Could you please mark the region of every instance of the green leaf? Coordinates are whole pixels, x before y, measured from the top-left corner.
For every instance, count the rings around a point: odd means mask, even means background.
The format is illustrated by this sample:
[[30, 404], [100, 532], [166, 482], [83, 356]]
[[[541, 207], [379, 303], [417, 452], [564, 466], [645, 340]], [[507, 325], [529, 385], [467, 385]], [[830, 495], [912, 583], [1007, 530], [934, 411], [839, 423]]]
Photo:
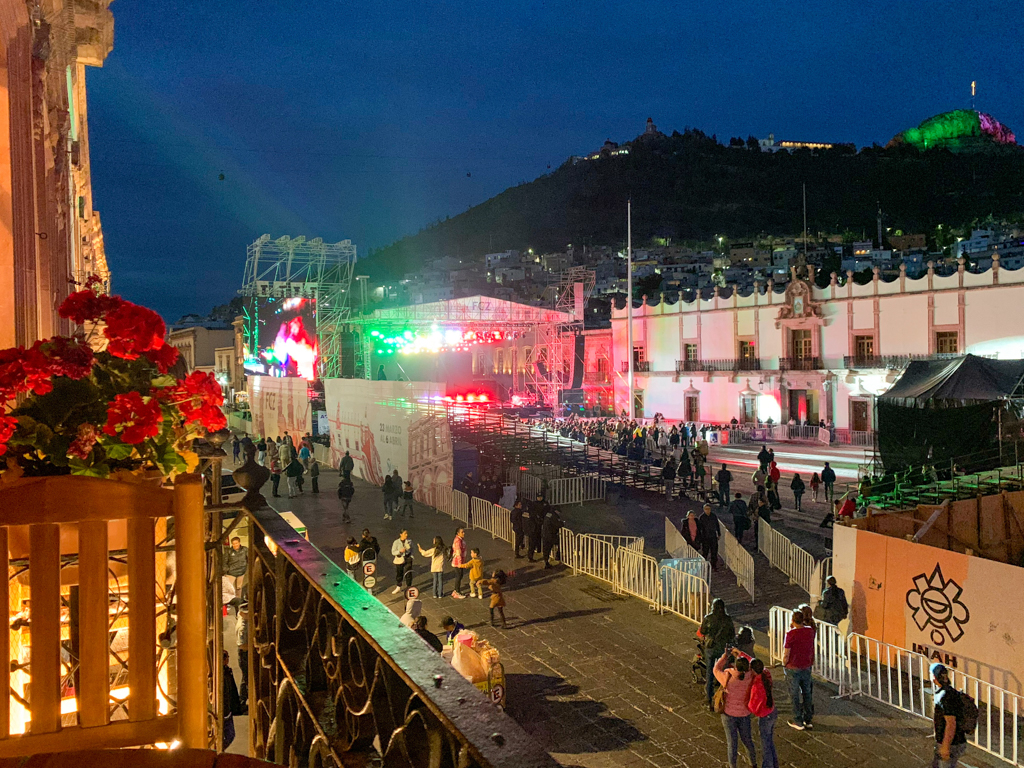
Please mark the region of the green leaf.
[[112, 438], [101, 438], [99, 442], [103, 447], [108, 459], [113, 461], [117, 461], [129, 458], [134, 450], [134, 447]]
[[105, 478], [109, 476], [110, 471], [109, 466], [104, 463], [96, 464], [92, 464], [77, 458], [74, 458], [69, 461], [72, 475], [78, 475]]
[[187, 464], [184, 459], [180, 456], [171, 444], [167, 442], [159, 443], [152, 441], [148, 441], [153, 449], [154, 462], [163, 474], [168, 476], [174, 474], [187, 471]]

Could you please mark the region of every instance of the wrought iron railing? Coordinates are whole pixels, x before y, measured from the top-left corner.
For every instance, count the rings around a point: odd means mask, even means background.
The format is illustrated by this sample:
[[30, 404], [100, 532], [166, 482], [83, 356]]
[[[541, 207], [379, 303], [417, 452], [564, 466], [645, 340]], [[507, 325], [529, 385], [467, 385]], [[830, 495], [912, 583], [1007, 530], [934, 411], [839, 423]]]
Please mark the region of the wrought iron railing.
[[[906, 367], [910, 362], [922, 360], [930, 361], [937, 360], [952, 360], [962, 357], [967, 353], [933, 353], [926, 354], [887, 355], [875, 356], [844, 356], [844, 367], [848, 369], [893, 369]], [[995, 357], [995, 355], [979, 355], [983, 357]]]
[[611, 375], [608, 371], [586, 371], [584, 374], [584, 383], [589, 384], [606, 384], [610, 383]]
[[[634, 361], [633, 368], [634, 372], [650, 372], [650, 361], [646, 360], [642, 360], [640, 361]], [[621, 364], [621, 371], [624, 373], [628, 373], [629, 369], [629, 365], [628, 361], [623, 361]]]
[[383, 758], [383, 765], [554, 768], [555, 762], [523, 731], [342, 569], [300, 536], [270, 508], [247, 513], [250, 547], [250, 635], [249, 672], [250, 756], [292, 765], [341, 767]]
[[742, 358], [736, 359], [692, 360], [676, 360], [676, 373], [701, 372], [755, 371], [761, 371], [761, 361], [756, 358]]
[[816, 356], [801, 357], [780, 358], [779, 365], [779, 370], [788, 371], [812, 371], [822, 369], [822, 362], [820, 357]]

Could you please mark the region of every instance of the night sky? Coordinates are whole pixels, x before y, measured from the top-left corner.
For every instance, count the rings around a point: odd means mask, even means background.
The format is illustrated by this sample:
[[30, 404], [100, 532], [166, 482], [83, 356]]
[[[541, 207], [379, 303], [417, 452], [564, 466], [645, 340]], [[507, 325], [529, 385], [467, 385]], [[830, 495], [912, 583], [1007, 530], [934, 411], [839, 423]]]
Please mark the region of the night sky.
[[988, 0], [770, 2], [400, 2], [203, 2], [118, 0], [114, 3], [115, 47], [102, 69], [88, 69], [89, 119], [95, 205], [100, 210], [115, 291], [154, 308], [169, 320], [228, 301], [241, 285], [246, 245], [262, 233], [353, 240], [364, 254], [445, 215], [453, 215], [609, 139], [625, 141], [637, 136], [649, 115], [664, 133], [695, 126], [726, 141], [732, 135], [884, 144], [893, 134], [939, 112], [970, 106], [969, 81], [978, 80], [978, 105], [1024, 136], [1024, 53], [1010, 3]]

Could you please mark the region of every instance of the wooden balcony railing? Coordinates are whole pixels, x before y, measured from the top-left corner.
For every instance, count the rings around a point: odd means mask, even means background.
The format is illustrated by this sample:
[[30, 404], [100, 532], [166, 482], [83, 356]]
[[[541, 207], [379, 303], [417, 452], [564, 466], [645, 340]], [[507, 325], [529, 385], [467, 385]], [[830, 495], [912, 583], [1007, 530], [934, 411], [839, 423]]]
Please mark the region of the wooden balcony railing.
[[552, 768], [556, 765], [535, 740], [496, 707], [342, 569], [296, 533], [281, 517], [268, 507], [248, 513], [251, 633], [249, 660], [250, 755], [292, 765], [326, 766], [363, 765], [382, 754], [384, 765], [463, 766], [467, 768]]
[[20, 479], [0, 487], [0, 567], [9, 573], [9, 605], [23, 609], [10, 619], [11, 632], [0, 632], [0, 657], [10, 661], [0, 666], [0, 687], [10, 690], [10, 696], [0, 696], [0, 758], [87, 749], [131, 747], [178, 741], [187, 748], [206, 748], [210, 696], [208, 686], [203, 495], [199, 477], [181, 477], [172, 491], [146, 482], [122, 482], [83, 477], [59, 476]]

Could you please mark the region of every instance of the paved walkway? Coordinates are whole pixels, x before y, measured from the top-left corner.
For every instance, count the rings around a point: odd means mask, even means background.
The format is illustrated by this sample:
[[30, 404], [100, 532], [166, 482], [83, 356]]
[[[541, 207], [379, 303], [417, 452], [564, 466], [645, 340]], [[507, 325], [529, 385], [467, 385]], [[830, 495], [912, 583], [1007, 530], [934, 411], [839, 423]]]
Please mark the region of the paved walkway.
[[[564, 765], [597, 768], [652, 766], [718, 767], [725, 763], [725, 745], [720, 719], [708, 713], [703, 703], [703, 688], [691, 680], [695, 626], [677, 617], [652, 613], [641, 601], [613, 594], [611, 588], [585, 576], [573, 577], [561, 568], [546, 570], [541, 564], [513, 559], [509, 546], [478, 530], [466, 534], [470, 547], [480, 547], [489, 568], [502, 568], [511, 573], [507, 594], [508, 631], [490, 628], [486, 600], [423, 599], [431, 629], [440, 630], [440, 617], [451, 614], [499, 647], [508, 677], [508, 712]], [[831, 701], [826, 686], [816, 685], [816, 729], [812, 732], [793, 732], [780, 717], [776, 740], [783, 766], [897, 766], [905, 768], [930, 764], [930, 724], [862, 700]], [[352, 508], [354, 523], [342, 524], [334, 490], [336, 473], [325, 471], [321, 476], [322, 493], [293, 499], [270, 499], [278, 510], [291, 510], [308, 526], [311, 542], [339, 562], [346, 537], [368, 526], [379, 539], [384, 554], [403, 526], [409, 528], [414, 541], [426, 545], [438, 533], [450, 544], [456, 523], [419, 504], [413, 520], [382, 521], [381, 491], [359, 481]], [[391, 594], [393, 575], [384, 566], [378, 598], [400, 614], [402, 598]], [[428, 596], [430, 578], [423, 558], [417, 558], [414, 583]], [[613, 513], [597, 508], [588, 513], [594, 524], [613, 525]], [[781, 714], [790, 711], [785, 684], [775, 686]], [[1004, 765], [971, 752], [969, 765]], [[575, 508], [566, 514], [576, 523], [588, 508]], [[750, 610], [738, 603], [731, 608], [742, 615]], [[757, 607], [764, 616], [767, 604]]]

